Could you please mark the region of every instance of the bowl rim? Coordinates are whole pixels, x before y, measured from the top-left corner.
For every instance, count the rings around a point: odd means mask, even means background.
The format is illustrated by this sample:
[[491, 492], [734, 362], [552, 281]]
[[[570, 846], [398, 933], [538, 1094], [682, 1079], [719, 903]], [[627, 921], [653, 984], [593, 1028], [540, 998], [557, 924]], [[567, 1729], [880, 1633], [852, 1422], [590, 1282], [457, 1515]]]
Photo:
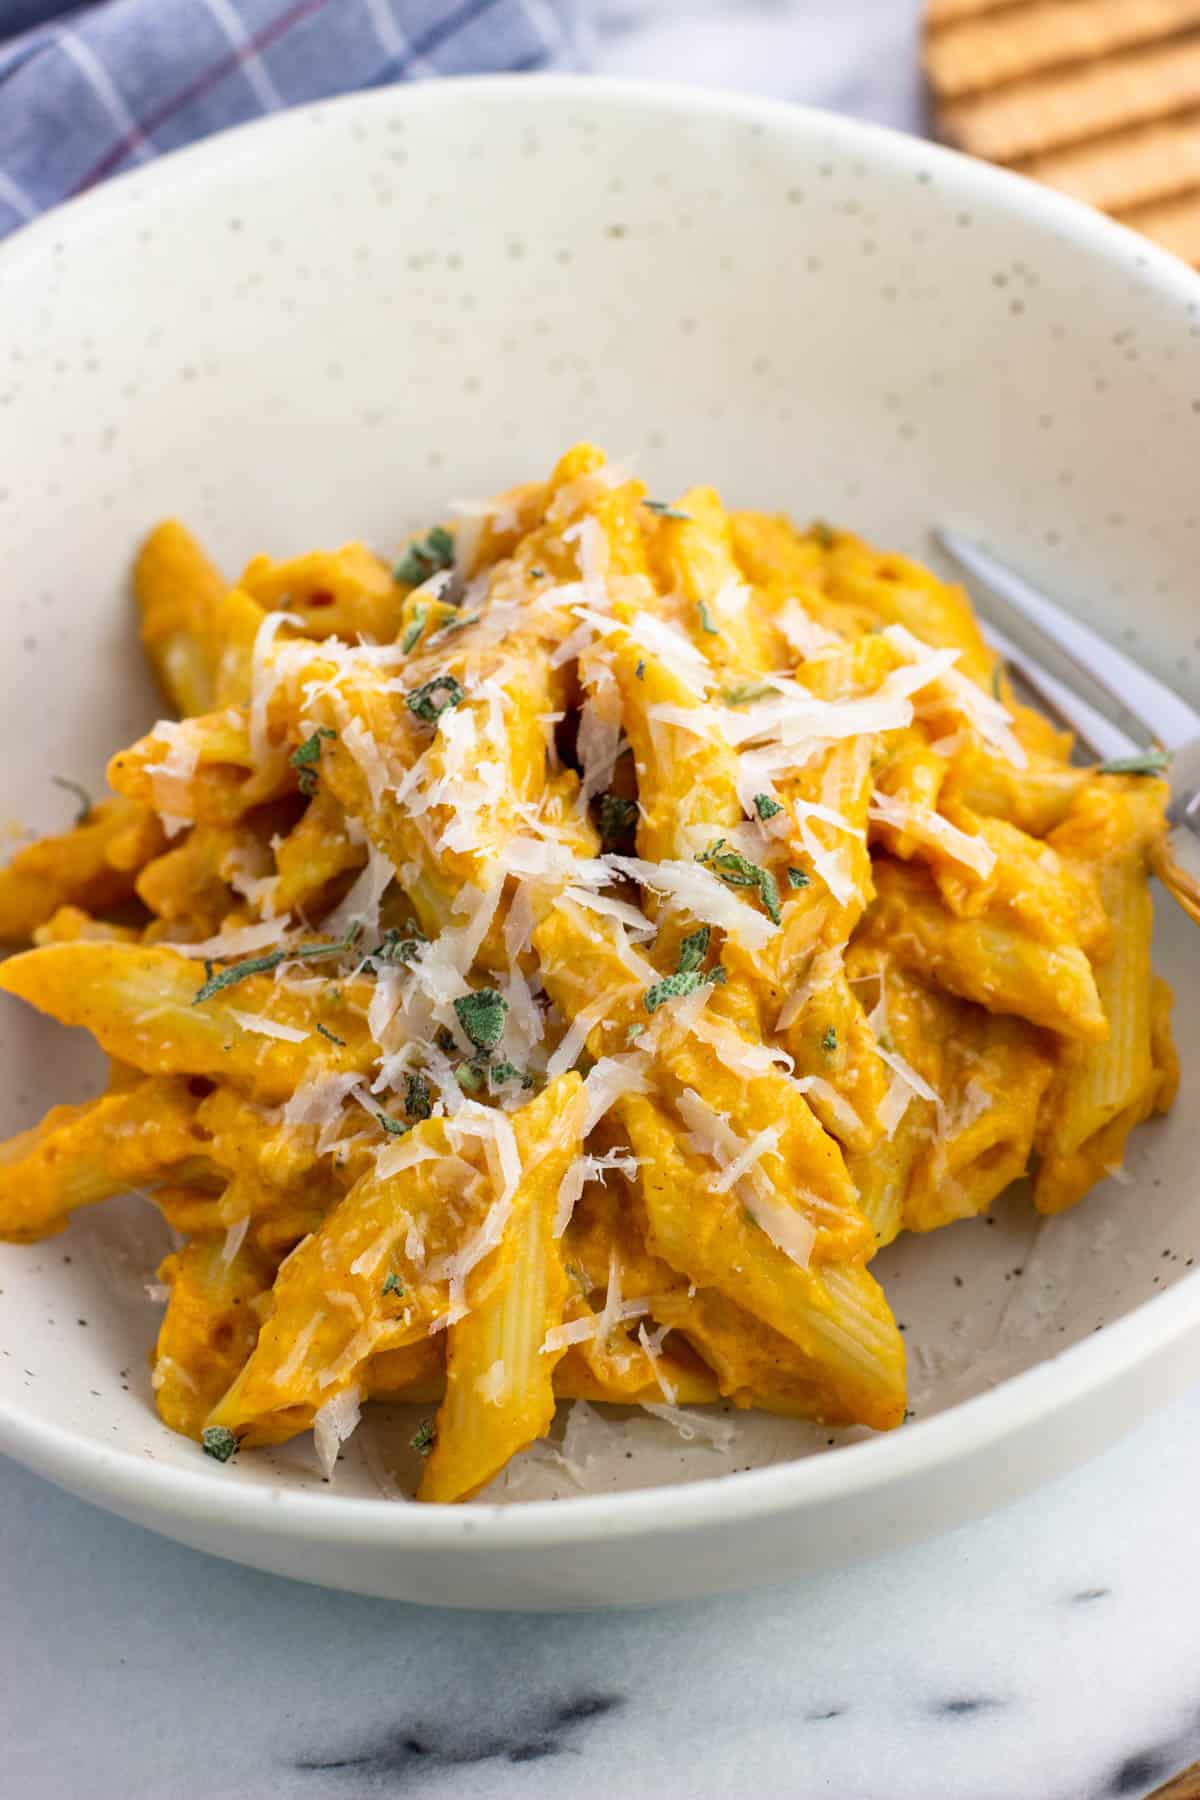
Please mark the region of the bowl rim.
[[[209, 1522], [218, 1507], [229, 1527], [267, 1536], [292, 1535], [322, 1544], [478, 1554], [498, 1549], [569, 1548], [669, 1527], [676, 1534], [851, 1501], [918, 1474], [944, 1473], [1033, 1425], [1046, 1426], [1084, 1398], [1100, 1396], [1149, 1359], [1169, 1351], [1200, 1326], [1199, 1268], [1093, 1335], [929, 1419], [836, 1450], [748, 1471], [722, 1473], [687, 1483], [552, 1501], [425, 1507], [391, 1499], [288, 1490], [268, 1481], [232, 1481], [214, 1466], [168, 1467], [138, 1453], [102, 1446], [15, 1403], [0, 1401], [0, 1448], [60, 1483], [111, 1507]], [[110, 217], [257, 152], [265, 138], [303, 140], [315, 117], [457, 106], [465, 96], [493, 98], [535, 115], [544, 102], [569, 101], [613, 114], [657, 113], [746, 123], [778, 137], [869, 155], [917, 179], [935, 172], [950, 191], [1016, 216], [1106, 262], [1126, 262], [1138, 271], [1144, 287], [1194, 317], [1200, 310], [1200, 276], [1167, 252], [1084, 205], [1013, 173], [892, 128], [790, 103], [675, 83], [565, 74], [462, 76], [353, 93], [253, 120], [139, 166], [31, 221], [0, 248], [0, 283], [80, 231], [94, 236]]]

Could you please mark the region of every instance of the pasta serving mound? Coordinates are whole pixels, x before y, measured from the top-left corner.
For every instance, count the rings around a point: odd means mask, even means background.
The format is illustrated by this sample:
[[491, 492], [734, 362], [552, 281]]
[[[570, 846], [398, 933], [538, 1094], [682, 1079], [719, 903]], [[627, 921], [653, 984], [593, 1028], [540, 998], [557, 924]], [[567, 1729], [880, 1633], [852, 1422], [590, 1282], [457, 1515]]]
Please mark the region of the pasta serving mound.
[[93, 1035], [112, 1060], [105, 1094], [58, 1108], [2, 1150], [0, 1233], [28, 1241], [62, 1229], [71, 1211], [132, 1187], [144, 1191], [176, 1233], [152, 1375], [161, 1418], [220, 1458], [312, 1429], [327, 1473], [368, 1398], [433, 1402], [418, 1498], [439, 1503], [469, 1498], [550, 1427], [560, 1398], [673, 1409], [715, 1402], [886, 1430], [906, 1415], [903, 1341], [868, 1263], [882, 1244], [980, 1213], [1033, 1163], [1035, 1206], [1057, 1213], [1120, 1162], [1127, 1133], [1174, 1096], [1168, 989], [1151, 975], [1148, 858], [1164, 828], [1165, 782], [1072, 764], [1069, 740], [1017, 702], [961, 591], [840, 531], [725, 508], [708, 487], [662, 503], [585, 444], [551, 474], [410, 540], [394, 573], [358, 544], [277, 564], [259, 556], [230, 588], [179, 524], [160, 525], [140, 552], [135, 583], [146, 649], [176, 713], [110, 762], [112, 795], [0, 871], [0, 936], [36, 945], [0, 966], [0, 988]]

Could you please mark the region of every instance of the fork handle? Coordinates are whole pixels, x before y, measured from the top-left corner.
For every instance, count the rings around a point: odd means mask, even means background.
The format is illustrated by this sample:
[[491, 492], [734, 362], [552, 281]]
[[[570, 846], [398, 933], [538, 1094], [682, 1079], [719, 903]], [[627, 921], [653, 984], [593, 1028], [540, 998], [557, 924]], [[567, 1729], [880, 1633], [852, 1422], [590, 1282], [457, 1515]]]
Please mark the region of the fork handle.
[[1151, 867], [1167, 890], [1194, 923], [1200, 926], [1200, 838], [1186, 825], [1178, 825], [1169, 832], [1152, 853]]

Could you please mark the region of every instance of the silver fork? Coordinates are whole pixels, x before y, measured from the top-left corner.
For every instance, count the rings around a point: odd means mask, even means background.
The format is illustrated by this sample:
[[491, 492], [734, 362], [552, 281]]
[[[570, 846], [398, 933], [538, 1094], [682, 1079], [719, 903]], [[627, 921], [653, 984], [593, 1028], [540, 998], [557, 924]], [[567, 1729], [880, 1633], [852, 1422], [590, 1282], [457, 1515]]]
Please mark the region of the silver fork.
[[1155, 747], [1164, 752], [1162, 773], [1170, 780], [1169, 832], [1155, 859], [1155, 872], [1193, 921], [1200, 923], [1200, 714], [1175, 692], [978, 545], [951, 530], [935, 529], [935, 540], [980, 591], [1018, 618], [1145, 731], [1150, 747], [1138, 742], [1075, 689], [1055, 676], [984, 614], [984, 633], [1029, 690], [1105, 764], [1154, 762]]

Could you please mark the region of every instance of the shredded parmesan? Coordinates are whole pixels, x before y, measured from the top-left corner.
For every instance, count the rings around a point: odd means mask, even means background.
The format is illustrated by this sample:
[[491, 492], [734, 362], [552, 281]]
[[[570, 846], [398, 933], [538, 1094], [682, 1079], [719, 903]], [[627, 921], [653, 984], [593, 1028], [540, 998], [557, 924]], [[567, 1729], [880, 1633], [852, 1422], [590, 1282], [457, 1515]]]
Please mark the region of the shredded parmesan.
[[671, 905], [685, 911], [700, 922], [718, 926], [735, 936], [749, 949], [762, 949], [778, 929], [765, 914], [757, 911], [701, 863], [670, 860], [655, 863], [634, 857], [611, 855], [604, 859], [614, 870], [667, 897]]
[[872, 795], [869, 813], [871, 819], [888, 825], [942, 851], [945, 855], [969, 868], [982, 879], [987, 879], [995, 868], [996, 852], [984, 838], [966, 833], [932, 809], [911, 804], [875, 790]]
[[313, 1417], [313, 1442], [319, 1462], [326, 1480], [332, 1478], [341, 1444], [349, 1438], [360, 1422], [361, 1414], [357, 1387], [351, 1387], [322, 1404]]
[[278, 945], [287, 928], [288, 920], [274, 919], [243, 927], [232, 928], [195, 943], [162, 940], [157, 947], [177, 951], [193, 959], [233, 960]]
[[291, 1026], [271, 1018], [230, 1007], [228, 1011], [229, 1015], [243, 1030], [269, 1038], [292, 1043], [303, 1043], [311, 1035], [307, 1030]]

